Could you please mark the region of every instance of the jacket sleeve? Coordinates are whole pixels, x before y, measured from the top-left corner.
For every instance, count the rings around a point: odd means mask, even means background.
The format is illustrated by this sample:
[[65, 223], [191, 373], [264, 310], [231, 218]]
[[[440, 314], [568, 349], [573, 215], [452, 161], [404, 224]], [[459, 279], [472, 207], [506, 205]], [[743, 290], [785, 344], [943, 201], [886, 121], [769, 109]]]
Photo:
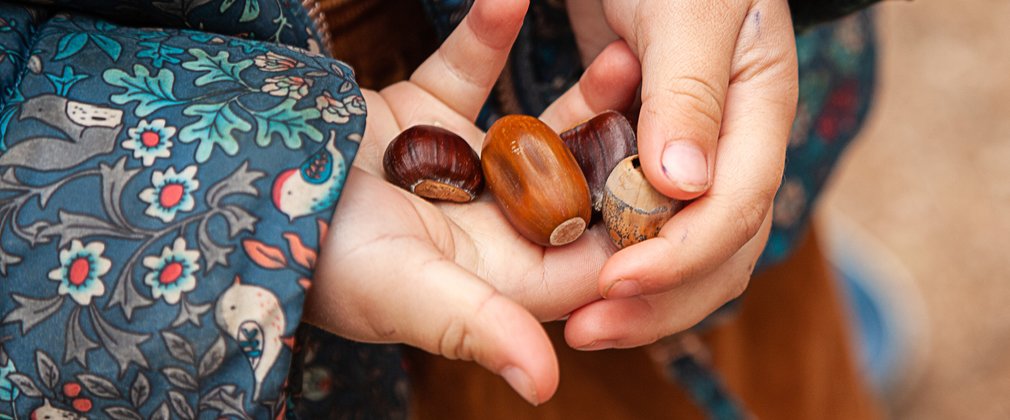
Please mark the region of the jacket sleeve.
[[292, 357], [291, 347], [318, 250], [365, 127], [365, 105], [351, 69], [339, 61], [299, 48], [185, 29], [134, 29], [95, 19], [0, 3], [0, 152], [0, 418], [44, 418], [45, 414], [99, 418], [148, 418], [277, 417], [286, 405], [284, 387]]

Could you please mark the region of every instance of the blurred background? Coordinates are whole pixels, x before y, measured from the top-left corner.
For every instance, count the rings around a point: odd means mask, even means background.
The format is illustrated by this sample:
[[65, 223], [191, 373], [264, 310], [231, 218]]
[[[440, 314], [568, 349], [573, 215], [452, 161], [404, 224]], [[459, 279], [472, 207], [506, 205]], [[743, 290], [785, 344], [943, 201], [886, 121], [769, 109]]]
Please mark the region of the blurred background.
[[888, 405], [894, 418], [927, 419], [971, 418], [978, 419], [1010, 419], [1010, 248], [1010, 24], [1010, 2], [1003, 0], [886, 2], [875, 6], [880, 45], [880, 75], [875, 108], [858, 141], [846, 153], [819, 208], [818, 219], [827, 234], [822, 238], [843, 271], [864, 270], [864, 277], [879, 282], [877, 291], [893, 298], [885, 309], [896, 322], [893, 336], [899, 350], [886, 355], [897, 374], [888, 379]]

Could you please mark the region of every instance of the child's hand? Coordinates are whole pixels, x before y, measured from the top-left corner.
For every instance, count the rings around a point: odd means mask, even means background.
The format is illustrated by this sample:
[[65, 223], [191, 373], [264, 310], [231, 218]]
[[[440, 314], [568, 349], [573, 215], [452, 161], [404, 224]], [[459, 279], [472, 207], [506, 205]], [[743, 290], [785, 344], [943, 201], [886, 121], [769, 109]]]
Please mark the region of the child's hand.
[[609, 300], [596, 302], [574, 313], [566, 325], [566, 339], [571, 346], [589, 349], [639, 346], [692, 326], [745, 289], [756, 261], [768, 237], [772, 201], [781, 179], [788, 136], [797, 101], [797, 64], [794, 35], [786, 0], [568, 0], [568, 7], [582, 54], [593, 58], [607, 43], [619, 37], [625, 39], [642, 63], [642, 107], [638, 129], [641, 162], [647, 178], [658, 190], [671, 197], [696, 200], [666, 223], [658, 238], [619, 251], [604, 266], [599, 281], [599, 292]]
[[[404, 128], [417, 124], [438, 124], [463, 136], [479, 152], [484, 134], [472, 123], [500, 72], [527, 8], [527, 1], [479, 0], [448, 41], [407, 80], [378, 92], [364, 92], [369, 110], [365, 135], [336, 211], [305, 308], [305, 320], [347, 338], [370, 342], [403, 342], [446, 357], [473, 360], [504, 377], [524, 398], [535, 404], [548, 400], [557, 388], [558, 368], [552, 346], [538, 321], [556, 319], [598, 298], [595, 279], [612, 246], [600, 227], [586, 233], [579, 241], [561, 248], [543, 249], [518, 235], [503, 216], [488, 192], [474, 203], [433, 205], [383, 180], [381, 158], [387, 144]], [[625, 44], [619, 43], [605, 50], [579, 83], [541, 117], [555, 129], [565, 128], [608, 108], [620, 109], [629, 106], [639, 80], [637, 62]]]

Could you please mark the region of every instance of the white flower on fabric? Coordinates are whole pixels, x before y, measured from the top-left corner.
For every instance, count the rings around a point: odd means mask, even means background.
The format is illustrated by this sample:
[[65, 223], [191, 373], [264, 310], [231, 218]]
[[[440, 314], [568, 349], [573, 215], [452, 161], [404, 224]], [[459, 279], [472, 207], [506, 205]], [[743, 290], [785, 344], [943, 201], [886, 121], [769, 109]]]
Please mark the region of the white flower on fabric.
[[196, 178], [197, 166], [192, 165], [177, 173], [173, 166], [164, 171], [154, 171], [152, 175], [152, 188], [147, 188], [140, 192], [139, 198], [150, 205], [144, 212], [149, 216], [158, 218], [167, 223], [173, 221], [179, 211], [184, 212], [191, 211], [195, 206], [195, 199], [193, 194], [199, 187], [199, 182]]
[[153, 299], [162, 298], [169, 304], [174, 304], [178, 303], [183, 293], [194, 290], [196, 286], [196, 279], [195, 274], [199, 269], [198, 261], [200, 256], [199, 251], [187, 249], [187, 244], [185, 238], [179, 237], [173, 243], [171, 247], [164, 247], [160, 256], [146, 256], [143, 260], [143, 265], [151, 271], [145, 276], [144, 283], [151, 287]]
[[330, 123], [341, 124], [348, 122], [351, 115], [364, 115], [366, 111], [366, 107], [364, 99], [359, 95], [352, 95], [339, 100], [335, 98], [328, 92], [324, 92], [315, 99], [316, 107], [321, 113], [323, 120]]
[[293, 58], [274, 53], [275, 52], [267, 52], [266, 54], [257, 56], [254, 59], [254, 64], [261, 70], [267, 72], [280, 72], [290, 70], [296, 68], [304, 67], [306, 65]]
[[170, 148], [174, 145], [170, 139], [176, 134], [176, 128], [171, 126], [166, 126], [166, 121], [163, 119], [155, 119], [149, 123], [147, 120], [141, 120], [136, 127], [128, 130], [129, 138], [121, 144], [123, 148], [129, 150], [133, 150], [133, 157], [137, 159], [141, 159], [144, 166], [151, 166], [157, 158], [167, 158], [171, 156]]
[[261, 91], [269, 94], [273, 96], [288, 97], [295, 99], [300, 99], [308, 94], [308, 90], [312, 83], [311, 79], [307, 79], [296, 76], [277, 76], [265, 79], [265, 84], [261, 87]]
[[101, 242], [91, 242], [84, 246], [80, 240], [73, 240], [69, 249], [64, 249], [59, 252], [60, 265], [48, 273], [49, 280], [60, 281], [58, 289], [59, 295], [68, 295], [81, 306], [89, 305], [94, 297], [103, 295], [106, 290], [100, 276], [107, 274], [111, 267], [111, 261], [103, 256], [105, 244]]

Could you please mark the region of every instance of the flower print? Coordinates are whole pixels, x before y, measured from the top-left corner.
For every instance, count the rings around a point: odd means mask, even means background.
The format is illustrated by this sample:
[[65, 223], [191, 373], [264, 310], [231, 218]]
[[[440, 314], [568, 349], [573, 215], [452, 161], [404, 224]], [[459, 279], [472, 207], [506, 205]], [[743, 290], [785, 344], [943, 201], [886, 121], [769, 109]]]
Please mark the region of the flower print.
[[305, 64], [298, 61], [292, 58], [271, 52], [267, 52], [266, 54], [257, 56], [254, 59], [254, 64], [261, 70], [267, 72], [278, 72], [290, 70], [296, 68], [304, 67]]
[[308, 94], [308, 90], [312, 82], [311, 79], [307, 79], [295, 76], [276, 76], [265, 79], [265, 84], [261, 87], [261, 91], [269, 94], [273, 96], [287, 96], [296, 99], [300, 99]]
[[192, 210], [196, 204], [193, 194], [199, 187], [199, 181], [195, 179], [197, 168], [194, 164], [177, 173], [174, 167], [170, 167], [165, 171], [154, 171], [152, 175], [152, 187], [144, 189], [138, 198], [150, 204], [144, 213], [150, 216], [158, 218], [167, 223], [175, 219], [177, 212]]
[[321, 112], [323, 120], [330, 123], [339, 124], [346, 123], [349, 119], [350, 112], [347, 110], [342, 101], [336, 99], [328, 92], [324, 91], [322, 95], [317, 97], [315, 101], [317, 109]]
[[105, 291], [104, 284], [100, 278], [111, 269], [111, 261], [102, 255], [105, 249], [105, 244], [101, 242], [92, 242], [85, 245], [79, 240], [74, 239], [71, 243], [70, 249], [62, 249], [59, 253], [60, 266], [48, 272], [49, 279], [60, 282], [58, 289], [59, 295], [68, 295], [80, 305], [89, 305], [94, 297], [103, 295]]
[[364, 115], [366, 112], [366, 105], [364, 100], [361, 95], [351, 95], [343, 98], [343, 102], [348, 111], [353, 115]]
[[174, 145], [170, 139], [176, 134], [176, 128], [171, 126], [166, 126], [166, 121], [163, 119], [156, 119], [150, 122], [145, 119], [140, 121], [136, 127], [128, 130], [129, 138], [121, 144], [123, 148], [128, 150], [132, 150], [134, 158], [141, 159], [144, 166], [151, 166], [157, 158], [167, 158], [171, 156], [170, 148]]
[[196, 278], [194, 274], [199, 270], [198, 260], [200, 255], [198, 251], [186, 249], [187, 244], [185, 238], [179, 237], [173, 242], [172, 246], [163, 248], [160, 256], [148, 256], [143, 259], [143, 265], [151, 270], [145, 277], [144, 282], [151, 287], [152, 295], [155, 299], [161, 298], [171, 305], [179, 302], [182, 293], [192, 291], [196, 286]]
[[324, 121], [336, 124], [341, 124], [346, 123], [351, 115], [362, 115], [366, 112], [364, 99], [359, 95], [352, 95], [340, 100], [336, 99], [328, 92], [324, 91], [322, 95], [316, 98], [316, 107], [321, 113]]

